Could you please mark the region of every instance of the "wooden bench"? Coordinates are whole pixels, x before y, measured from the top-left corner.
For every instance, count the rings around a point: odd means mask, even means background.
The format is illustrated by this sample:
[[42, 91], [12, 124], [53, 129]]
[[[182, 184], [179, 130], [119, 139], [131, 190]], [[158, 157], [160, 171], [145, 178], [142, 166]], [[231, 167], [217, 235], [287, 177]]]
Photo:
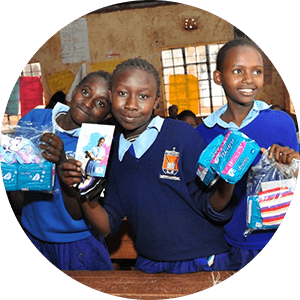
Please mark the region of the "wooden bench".
[[131, 226], [127, 220], [123, 220], [119, 232], [115, 235], [106, 239], [109, 251], [115, 270], [113, 271], [63, 271], [69, 276], [79, 282], [89, 287], [107, 294], [126, 298], [150, 300], [174, 298], [192, 294], [204, 290], [221, 282], [233, 275], [235, 271], [207, 272], [203, 272], [184, 274], [169, 274], [165, 273], [149, 274], [139, 271], [134, 271], [134, 266], [137, 256], [137, 252], [134, 246], [134, 235]]
[[64, 271], [64, 273], [79, 282], [93, 289], [112, 295], [127, 298], [148, 300], [173, 298], [188, 295], [204, 290], [221, 282], [232, 276], [235, 272], [231, 271], [209, 272], [203, 272], [184, 274], [169, 274], [163, 273], [153, 274], [149, 274], [138, 271]]

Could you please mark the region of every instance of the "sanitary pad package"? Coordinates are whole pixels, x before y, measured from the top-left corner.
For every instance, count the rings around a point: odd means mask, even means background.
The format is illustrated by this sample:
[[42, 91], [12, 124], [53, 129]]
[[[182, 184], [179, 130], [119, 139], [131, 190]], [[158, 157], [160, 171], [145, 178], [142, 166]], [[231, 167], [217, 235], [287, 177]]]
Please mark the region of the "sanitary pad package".
[[260, 148], [256, 142], [239, 131], [229, 131], [225, 137], [222, 135], [217, 136], [206, 148], [201, 154], [199, 158], [196, 173], [206, 185], [211, 186], [221, 177], [226, 181], [233, 184], [240, 180], [245, 173], [249, 168], [259, 152]]
[[223, 141], [219, 147], [211, 161], [211, 166], [218, 175], [226, 181], [232, 184], [238, 182], [249, 168], [259, 152], [260, 148], [258, 144], [253, 140], [248, 137], [242, 133], [238, 131], [229, 131], [226, 135]]
[[38, 129], [33, 126], [18, 127], [17, 125], [13, 133], [7, 134], [1, 133], [0, 158], [1, 164], [1, 170], [4, 184], [6, 191], [15, 191], [19, 190], [26, 191], [39, 191], [52, 192], [54, 184], [55, 166], [54, 164], [44, 159], [38, 146], [40, 137], [43, 133], [40, 128]]
[[296, 180], [300, 161], [293, 159], [291, 165], [283, 165], [276, 162], [274, 158], [269, 159], [266, 151], [262, 156], [258, 164], [250, 169], [247, 185], [247, 192], [248, 196], [247, 201], [247, 214], [246, 221], [247, 229], [243, 235], [247, 236], [255, 230], [265, 230], [278, 228], [285, 216], [291, 202], [296, 184]]
[[207, 146], [201, 154], [198, 161], [197, 169], [196, 173], [200, 178], [206, 185], [211, 186], [217, 181], [219, 177], [216, 172], [212, 169], [211, 165], [211, 161], [213, 158], [219, 147], [224, 139], [224, 135], [219, 135]]

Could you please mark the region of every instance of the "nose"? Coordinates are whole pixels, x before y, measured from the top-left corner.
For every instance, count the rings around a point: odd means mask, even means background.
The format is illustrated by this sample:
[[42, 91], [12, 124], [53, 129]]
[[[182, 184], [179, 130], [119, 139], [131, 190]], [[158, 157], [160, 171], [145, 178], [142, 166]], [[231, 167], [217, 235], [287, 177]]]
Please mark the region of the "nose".
[[90, 99], [86, 99], [84, 102], [84, 104], [87, 108], [91, 109], [93, 106], [93, 102], [94, 102], [93, 98], [88, 98]]
[[136, 95], [129, 95], [126, 100], [125, 107], [126, 108], [130, 110], [137, 110], [138, 108], [138, 101], [135, 96]]
[[243, 78], [242, 82], [247, 83], [252, 83], [253, 81], [252, 72], [245, 72]]

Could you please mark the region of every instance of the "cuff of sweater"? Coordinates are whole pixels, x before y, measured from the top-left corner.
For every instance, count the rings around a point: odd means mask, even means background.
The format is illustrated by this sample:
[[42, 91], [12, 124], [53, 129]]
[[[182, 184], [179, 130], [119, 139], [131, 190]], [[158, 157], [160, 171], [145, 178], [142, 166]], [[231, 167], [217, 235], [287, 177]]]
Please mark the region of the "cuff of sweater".
[[216, 212], [212, 207], [210, 204], [209, 197], [206, 198], [207, 203], [206, 208], [207, 206], [206, 212], [207, 218], [208, 216], [211, 220], [222, 223], [230, 220], [233, 214], [234, 210], [233, 206], [229, 203], [228, 205], [224, 210], [220, 212]]

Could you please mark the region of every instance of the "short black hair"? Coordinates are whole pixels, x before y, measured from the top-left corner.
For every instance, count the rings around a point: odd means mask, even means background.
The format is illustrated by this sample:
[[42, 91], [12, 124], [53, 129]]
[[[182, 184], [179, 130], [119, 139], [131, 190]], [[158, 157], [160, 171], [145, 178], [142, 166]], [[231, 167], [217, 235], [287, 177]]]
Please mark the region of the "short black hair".
[[139, 58], [132, 58], [134, 59], [129, 59], [122, 62], [118, 65], [117, 66], [113, 72], [110, 82], [110, 88], [112, 91], [113, 82], [117, 74], [120, 70], [123, 70], [128, 68], [139, 69], [146, 71], [152, 74], [155, 78], [157, 85], [157, 91], [156, 96], [160, 96], [160, 77], [158, 72], [155, 67], [146, 60]]
[[109, 83], [111, 78], [111, 74], [107, 72], [102, 70], [97, 70], [99, 71], [92, 72], [88, 74], [79, 82], [78, 87], [80, 87], [87, 81], [91, 78], [98, 77]]
[[197, 119], [197, 118], [195, 114], [190, 110], [183, 110], [178, 116], [178, 120], [183, 120], [187, 117], [193, 117], [196, 121]]
[[233, 48], [240, 47], [240, 46], [244, 47], [249, 46], [254, 48], [258, 50], [258, 52], [262, 54], [262, 52], [260, 48], [251, 40], [248, 38], [237, 38], [228, 42], [224, 45], [221, 48], [218, 53], [216, 61], [216, 68], [218, 71], [222, 71], [223, 63], [229, 50]]

